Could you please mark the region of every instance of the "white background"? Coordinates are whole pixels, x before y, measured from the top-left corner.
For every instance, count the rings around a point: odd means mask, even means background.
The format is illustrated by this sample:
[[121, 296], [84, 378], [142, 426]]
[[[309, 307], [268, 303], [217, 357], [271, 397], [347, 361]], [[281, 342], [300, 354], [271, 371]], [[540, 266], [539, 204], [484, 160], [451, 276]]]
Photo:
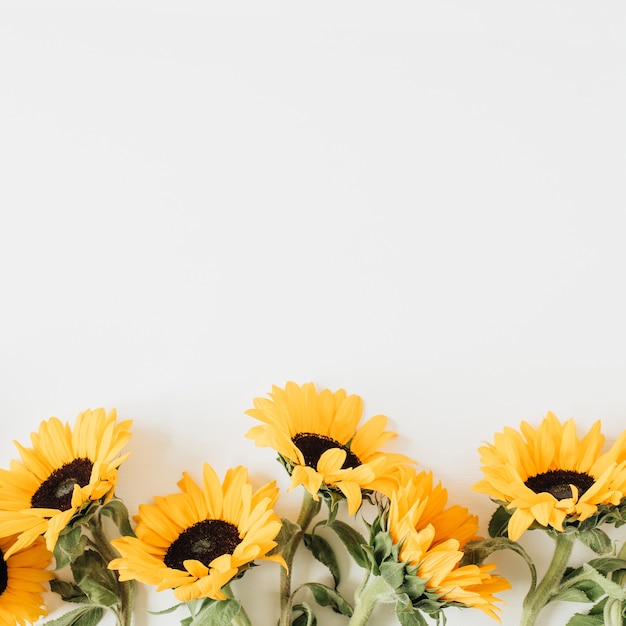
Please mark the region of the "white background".
[[[123, 465], [118, 492], [134, 514], [139, 503], [173, 491], [183, 469], [198, 477], [204, 460], [223, 471], [243, 462], [257, 485], [272, 479], [288, 484], [272, 450], [258, 449], [244, 435], [255, 421], [243, 414], [255, 398], [290, 380], [357, 393], [365, 399], [365, 417], [384, 412], [400, 437], [389, 447], [413, 456], [447, 486], [451, 499], [479, 513], [483, 533], [494, 505], [470, 488], [481, 477], [477, 447], [507, 425], [536, 424], [548, 410], [576, 420], [582, 433], [598, 418], [609, 441], [626, 427], [626, 380], [624, 202], [626, 195], [626, 9], [623, 3], [544, 2], [144, 2], [0, 2], [0, 273], [2, 466], [17, 455], [12, 440], [28, 443], [29, 433], [51, 414], [70, 421], [85, 407], [117, 407], [120, 418], [133, 418], [132, 457]], [[278, 567], [268, 563], [233, 585], [257, 626], [275, 624]], [[503, 615], [504, 625], [516, 625], [528, 578], [521, 561], [503, 556], [500, 571], [514, 582]], [[145, 612], [174, 604], [172, 593], [140, 589], [136, 626], [172, 624], [185, 615], [150, 617]], [[449, 612], [449, 624], [492, 624], [478, 611]], [[521, 540], [544, 568], [547, 545], [530, 533]], [[295, 517], [301, 493], [283, 494], [277, 512]], [[543, 624], [564, 623], [575, 605], [545, 612]], [[298, 576], [323, 576], [302, 559]], [[372, 623], [395, 624], [394, 617], [382, 610]], [[359, 577], [352, 571], [344, 587], [349, 595]], [[321, 612], [323, 626], [345, 622]], [[51, 598], [53, 616], [65, 609]]]

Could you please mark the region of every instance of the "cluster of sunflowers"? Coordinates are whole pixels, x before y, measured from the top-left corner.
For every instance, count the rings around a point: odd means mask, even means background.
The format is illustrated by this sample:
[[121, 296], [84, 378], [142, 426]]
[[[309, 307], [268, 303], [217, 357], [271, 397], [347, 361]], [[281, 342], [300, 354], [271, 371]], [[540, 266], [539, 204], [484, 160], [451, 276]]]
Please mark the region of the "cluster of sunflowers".
[[[43, 593], [49, 588], [75, 607], [47, 624], [51, 626], [91, 626], [112, 613], [118, 626], [132, 625], [135, 581], [173, 592], [178, 603], [162, 613], [169, 613], [184, 605], [190, 614], [181, 621], [182, 626], [250, 626], [250, 617], [230, 586], [258, 561], [275, 561], [280, 573], [278, 626], [316, 626], [317, 620], [311, 600], [344, 616], [349, 626], [367, 625], [379, 603], [391, 605], [402, 626], [425, 626], [428, 618], [443, 625], [448, 607], [476, 608], [499, 621], [498, 593], [511, 587], [485, 560], [496, 550], [511, 549], [527, 561], [532, 581], [525, 598], [521, 626], [532, 626], [543, 607], [557, 599], [591, 603], [590, 611], [573, 615], [568, 626], [626, 625], [626, 549], [618, 550], [604, 529], [626, 523], [626, 432], [605, 452], [599, 422], [580, 440], [572, 419], [563, 424], [550, 413], [536, 429], [522, 422], [520, 432], [507, 428], [480, 449], [485, 478], [473, 487], [499, 504], [489, 524], [489, 538], [478, 538], [478, 519], [462, 506], [447, 504], [447, 492], [427, 471], [416, 472], [414, 460], [379, 448], [396, 434], [386, 430], [388, 418], [378, 414], [359, 426], [363, 410], [361, 398], [343, 391], [317, 390], [313, 384], [286, 383], [285, 389], [274, 387], [268, 398], [257, 398], [248, 414], [261, 422], [246, 434], [259, 446], [274, 448], [291, 479], [290, 489], [303, 486], [303, 504], [297, 521], [281, 518], [273, 510], [280, 493], [274, 481], [254, 490], [245, 467], [228, 469], [222, 481], [208, 463], [204, 464], [200, 484], [184, 472], [177, 493], [154, 497], [152, 504], [141, 505], [132, 525], [125, 504], [115, 496], [119, 467], [127, 455], [120, 453], [130, 437], [131, 421], [118, 422], [115, 411], [89, 410], [79, 415], [74, 429], [55, 418], [42, 422], [29, 448], [16, 444], [21, 457], [0, 474], [0, 626], [33, 623], [47, 614]], [[555, 539], [551, 565], [539, 581], [531, 558], [518, 541], [525, 531], [537, 528]], [[292, 587], [294, 556], [303, 547], [328, 570], [327, 583], [309, 582]], [[363, 571], [363, 581], [347, 600], [336, 548], [341, 547]], [[592, 549], [599, 556], [574, 568], [569, 562], [576, 539]], [[360, 514], [360, 525], [346, 522]]]

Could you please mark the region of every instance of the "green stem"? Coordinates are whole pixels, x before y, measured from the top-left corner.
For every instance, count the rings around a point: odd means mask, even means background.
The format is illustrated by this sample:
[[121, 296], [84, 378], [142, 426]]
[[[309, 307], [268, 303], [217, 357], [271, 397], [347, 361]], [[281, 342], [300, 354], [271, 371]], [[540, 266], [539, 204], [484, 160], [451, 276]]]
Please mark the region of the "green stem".
[[568, 563], [572, 550], [574, 542], [574, 534], [570, 533], [558, 533], [556, 536], [556, 543], [554, 553], [549, 567], [544, 576], [535, 589], [529, 592], [524, 601], [522, 618], [519, 626], [534, 626], [539, 613], [550, 600], [559, 586]]
[[[89, 526], [92, 536], [92, 542], [95, 548], [107, 564], [112, 560], [119, 557], [120, 555], [111, 544], [103, 528], [101, 513], [97, 512], [91, 519]], [[130, 581], [122, 582], [118, 580], [118, 584], [120, 595], [118, 609], [116, 612], [117, 626], [131, 626], [135, 587], [134, 581]]]
[[295, 554], [302, 540], [305, 533], [311, 522], [320, 509], [321, 504], [321, 500], [314, 500], [312, 495], [305, 489], [301, 510], [297, 522], [299, 529], [285, 546], [282, 552], [287, 568], [280, 568], [280, 617], [279, 626], [290, 626], [291, 622], [292, 604], [291, 584], [292, 576], [292, 567]]
[[395, 599], [395, 595], [389, 584], [381, 577], [376, 577], [371, 584], [366, 587], [358, 598], [355, 605], [353, 614], [349, 622], [349, 626], [363, 626], [368, 623], [375, 607], [380, 602], [390, 602]]
[[[620, 599], [609, 597], [604, 607], [603, 616], [605, 626], [623, 626], [622, 606], [622, 602]], [[622, 570], [614, 573], [610, 578], [618, 584], [623, 586], [626, 579], [626, 573]], [[626, 559], [626, 542], [625, 542], [618, 553], [616, 558], [623, 560]]]
[[370, 578], [371, 574], [371, 570], [369, 569], [365, 569], [365, 573], [363, 578], [357, 589], [355, 594], [355, 598], [360, 598]]

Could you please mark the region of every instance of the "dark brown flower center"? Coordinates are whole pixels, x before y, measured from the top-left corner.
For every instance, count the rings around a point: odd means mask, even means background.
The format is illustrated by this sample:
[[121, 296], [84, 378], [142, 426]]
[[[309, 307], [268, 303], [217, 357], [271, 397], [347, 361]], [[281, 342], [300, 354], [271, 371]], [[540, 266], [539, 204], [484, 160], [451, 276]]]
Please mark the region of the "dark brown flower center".
[[208, 567], [213, 560], [224, 554], [232, 554], [241, 541], [237, 527], [227, 521], [210, 519], [201, 521], [195, 524], [181, 533], [168, 549], [164, 558], [164, 562], [167, 567], [184, 571], [184, 560], [197, 560]]
[[525, 485], [536, 493], [549, 493], [559, 500], [567, 499], [573, 496], [571, 485], [576, 486], [578, 493], [578, 497], [582, 496], [594, 483], [595, 479], [587, 474], [568, 470], [552, 470], [529, 478], [525, 481]]
[[6, 590], [8, 583], [8, 568], [5, 560], [4, 559], [4, 554], [0, 548], [0, 596]]
[[355, 468], [361, 465], [360, 459], [344, 445], [329, 437], [313, 433], [303, 432], [295, 435], [292, 439], [293, 442], [302, 453], [307, 466], [315, 468], [321, 456], [328, 450], [335, 448], [340, 448], [346, 452], [346, 458], [341, 469]]
[[88, 458], [78, 458], [53, 471], [50, 475], [40, 486], [31, 498], [31, 507], [36, 508], [49, 508], [64, 511], [70, 509], [74, 485], [85, 486], [90, 481], [93, 464]]

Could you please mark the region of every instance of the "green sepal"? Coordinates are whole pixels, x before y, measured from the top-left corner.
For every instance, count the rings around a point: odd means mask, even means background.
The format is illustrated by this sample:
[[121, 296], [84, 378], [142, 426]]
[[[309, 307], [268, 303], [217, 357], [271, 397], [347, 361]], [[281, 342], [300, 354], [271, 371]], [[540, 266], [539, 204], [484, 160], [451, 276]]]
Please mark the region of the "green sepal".
[[[345, 500], [345, 495], [338, 489], [334, 489], [324, 485], [318, 491], [317, 496], [322, 498], [327, 505], [329, 510], [329, 522], [335, 519], [339, 510], [339, 503]], [[288, 459], [279, 454], [277, 459], [285, 469], [290, 476], [292, 475], [295, 465]]]
[[402, 584], [396, 588], [396, 593], [406, 595], [410, 598], [420, 598], [426, 591], [427, 580], [417, 577], [417, 571], [413, 572], [413, 569], [417, 570], [417, 568], [407, 567]]
[[329, 512], [328, 517], [328, 524], [331, 524], [336, 518], [339, 511], [339, 506], [341, 502], [345, 500], [345, 495], [340, 490], [327, 487], [321, 487], [318, 493], [322, 498], [326, 504]]
[[410, 602], [403, 601], [399, 598], [395, 606], [396, 615], [399, 621], [402, 626], [428, 626], [426, 620], [420, 611], [414, 608]]
[[66, 528], [74, 528], [78, 526], [88, 526], [90, 523], [92, 518], [99, 510], [101, 506], [101, 500], [89, 501], [83, 504], [82, 508], [72, 517]]
[[317, 626], [317, 620], [315, 615], [310, 607], [307, 603], [304, 602], [294, 606], [292, 610], [295, 612], [300, 612], [301, 614], [296, 618], [292, 622], [292, 626]]
[[391, 555], [393, 544], [391, 537], [388, 532], [378, 532], [373, 539], [373, 544], [374, 558], [378, 564], [382, 563], [385, 559]]
[[72, 528], [67, 527], [58, 537], [54, 550], [55, 568], [58, 570], [69, 564], [83, 553], [88, 541], [87, 537], [83, 535], [81, 526], [78, 525]]
[[335, 590], [341, 581], [341, 574], [336, 555], [331, 545], [323, 538], [316, 534], [308, 533], [304, 535], [304, 542], [305, 546], [317, 560], [328, 568], [333, 578]]
[[331, 608], [335, 612], [347, 616], [351, 616], [353, 612], [353, 607], [335, 590], [327, 586], [320, 583], [306, 583], [302, 586], [310, 589], [318, 605]]
[[383, 562], [380, 566], [380, 575], [391, 588], [395, 590], [399, 588], [403, 585], [405, 578], [405, 563], [390, 560]]
[[619, 505], [615, 506], [611, 504], [607, 504], [599, 505], [596, 514], [584, 521], [581, 525], [587, 528], [591, 526], [597, 526], [601, 524], [610, 524], [619, 527], [626, 523], [626, 498], [623, 498]]
[[91, 605], [78, 608], [72, 610], [58, 618], [44, 623], [44, 626], [96, 626], [101, 620], [104, 614], [104, 609], [101, 607]]

